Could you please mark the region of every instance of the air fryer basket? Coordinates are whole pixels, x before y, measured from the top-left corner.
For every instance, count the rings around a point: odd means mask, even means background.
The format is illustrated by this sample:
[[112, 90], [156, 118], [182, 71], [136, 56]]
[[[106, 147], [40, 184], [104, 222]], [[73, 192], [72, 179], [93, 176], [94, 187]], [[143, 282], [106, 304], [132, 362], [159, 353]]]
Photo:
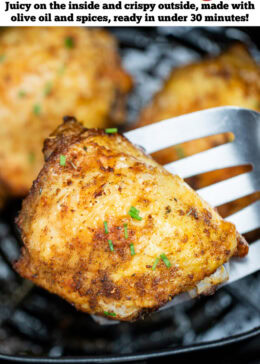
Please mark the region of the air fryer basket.
[[[139, 360], [202, 350], [206, 348], [216, 348], [252, 337], [260, 334], [260, 272], [227, 287], [221, 289], [213, 296], [187, 302], [162, 312], [156, 313], [144, 320], [133, 323], [125, 323], [109, 326], [100, 326], [93, 321], [90, 316], [77, 311], [65, 301], [22, 279], [12, 270], [12, 261], [17, 258], [20, 247], [19, 235], [14, 224], [14, 219], [22, 201], [11, 201], [0, 215], [0, 358], [27, 362], [37, 357], [37, 362], [108, 362], [120, 362], [134, 360]], [[240, 40], [247, 44], [256, 60], [260, 61], [260, 51], [257, 44], [257, 29], [217, 28], [195, 28], [185, 27], [171, 28], [111, 28], [119, 43], [124, 66], [135, 78], [135, 88], [129, 100], [129, 122], [135, 119], [140, 109], [160, 87], [172, 67], [191, 62], [209, 54], [216, 54], [230, 44]]]

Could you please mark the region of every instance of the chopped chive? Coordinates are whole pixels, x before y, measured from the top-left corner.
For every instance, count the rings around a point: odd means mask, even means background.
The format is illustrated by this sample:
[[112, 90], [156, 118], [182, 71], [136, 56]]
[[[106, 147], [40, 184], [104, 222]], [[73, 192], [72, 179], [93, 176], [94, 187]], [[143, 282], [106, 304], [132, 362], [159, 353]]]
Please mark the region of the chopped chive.
[[105, 233], [108, 234], [109, 233], [107, 221], [104, 221], [104, 225]]
[[137, 220], [140, 221], [142, 220], [142, 217], [138, 216], [139, 215], [130, 214], [132, 218]]
[[155, 270], [157, 265], [158, 264], [160, 259], [157, 257], [154, 262], [153, 267], [152, 265], [152, 270]]
[[161, 258], [165, 264], [167, 268], [170, 268], [171, 266], [171, 264], [166, 255], [164, 253], [160, 255]]
[[4, 62], [4, 61], [6, 58], [7, 57], [3, 54], [1, 55], [0, 56], [0, 63]]
[[190, 209], [186, 215], [187, 216], [189, 216], [192, 212], [194, 210]]
[[65, 40], [65, 44], [66, 48], [70, 49], [74, 48], [75, 44], [74, 40], [73, 38], [69, 36], [69, 38], [68, 36]]
[[127, 240], [128, 237], [128, 228], [127, 224], [124, 224], [124, 235]]
[[46, 83], [44, 89], [44, 95], [47, 96], [51, 93], [52, 89], [53, 86], [51, 82], [50, 81]]
[[83, 147], [84, 151], [88, 152], [87, 151], [87, 147], [85, 146]]
[[28, 156], [29, 161], [31, 164], [34, 163], [35, 159], [35, 155], [34, 152], [30, 152]]
[[113, 312], [104, 311], [104, 313], [106, 316], [110, 316], [114, 317], [117, 315]]
[[21, 98], [25, 97], [26, 96], [26, 92], [24, 90], [20, 90], [18, 93], [18, 97]]
[[105, 129], [105, 131], [108, 135], [109, 134], [117, 133], [118, 129], [116, 128], [109, 128]]
[[76, 165], [71, 161], [69, 161], [69, 162], [74, 169], [77, 169]]
[[66, 164], [66, 156], [62, 155], [60, 155], [60, 166], [65, 166]]
[[141, 221], [142, 219], [143, 218], [139, 216], [139, 210], [138, 210], [134, 207], [132, 206], [129, 211], [128, 214], [134, 219]]
[[130, 251], [132, 256], [136, 254], [135, 251], [133, 243], [131, 243], [130, 246]]
[[109, 245], [111, 251], [114, 251], [114, 248], [112, 240], [109, 239], [108, 241]]
[[131, 213], [129, 213], [132, 218], [136, 220], [141, 221], [142, 219], [142, 217], [141, 217], [130, 212]]
[[175, 150], [179, 159], [181, 159], [185, 157], [186, 156], [184, 151], [182, 147], [178, 146], [175, 146]]
[[139, 214], [140, 210], [136, 209], [135, 207], [131, 206], [130, 211], [132, 211], [134, 213]]
[[33, 108], [33, 111], [35, 115], [39, 115], [41, 112], [41, 106], [39, 104], [35, 104]]

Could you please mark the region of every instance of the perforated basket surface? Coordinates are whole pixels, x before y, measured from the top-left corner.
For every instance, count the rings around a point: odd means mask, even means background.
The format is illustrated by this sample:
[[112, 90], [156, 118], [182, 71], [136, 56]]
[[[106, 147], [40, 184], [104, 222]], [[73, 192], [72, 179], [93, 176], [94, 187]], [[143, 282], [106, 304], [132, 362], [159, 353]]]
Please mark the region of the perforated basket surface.
[[[135, 360], [143, 360], [151, 356], [165, 355], [184, 350], [188, 346], [190, 350], [200, 350], [208, 341], [220, 346], [231, 340], [240, 340], [247, 336], [253, 336], [260, 332], [260, 272], [227, 287], [220, 289], [215, 295], [188, 302], [134, 323], [123, 323], [111, 326], [99, 326], [87, 315], [77, 311], [62, 299], [43, 290], [20, 278], [12, 269], [12, 263], [18, 256], [20, 246], [19, 235], [13, 221], [19, 210], [21, 201], [9, 201], [8, 206], [0, 213], [0, 352], [6, 359], [8, 354], [19, 360], [37, 356], [38, 363], [41, 359], [71, 357], [71, 362], [76, 362], [76, 356], [82, 356], [85, 362], [94, 360], [120, 362], [132, 359], [131, 355], [135, 355]], [[172, 68], [200, 59], [206, 55], [219, 53], [222, 49], [238, 40], [247, 44], [256, 60], [260, 61], [260, 52], [257, 46], [257, 30], [251, 29], [247, 30], [231, 28], [189, 28], [185, 27], [167, 28], [111, 28], [110, 30], [118, 40], [124, 66], [135, 78], [135, 88], [129, 100], [129, 122], [135, 119], [140, 110], [160, 87]], [[221, 339], [225, 341], [216, 344]]]

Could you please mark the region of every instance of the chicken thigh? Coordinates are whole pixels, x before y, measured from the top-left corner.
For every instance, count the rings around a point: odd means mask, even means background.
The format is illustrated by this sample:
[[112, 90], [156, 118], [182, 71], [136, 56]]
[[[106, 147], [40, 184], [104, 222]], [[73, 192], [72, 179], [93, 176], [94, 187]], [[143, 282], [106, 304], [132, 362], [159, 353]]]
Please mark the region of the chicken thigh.
[[43, 27], [25, 28], [21, 27], [4, 29], [0, 31], [0, 179], [0, 190], [4, 185], [5, 194], [12, 196], [22, 196], [28, 193], [30, 186], [42, 167], [43, 161], [41, 150], [44, 139], [58, 126], [62, 117], [73, 112], [79, 120], [86, 121], [86, 127], [104, 127], [108, 125], [122, 123], [125, 119], [125, 98], [132, 85], [130, 76], [123, 71], [121, 64], [116, 43], [113, 37], [103, 30], [68, 27]]
[[[247, 254], [248, 248], [247, 243], [237, 233], [234, 225], [225, 221], [179, 177], [168, 172], [150, 157], [132, 144], [123, 136], [111, 130], [86, 129], [73, 118], [68, 118], [44, 143], [45, 164], [26, 199], [17, 220], [21, 233], [24, 245], [20, 259], [15, 264], [15, 269], [24, 277], [67, 300], [80, 310], [118, 320], [127, 321], [134, 320], [146, 313], [156, 310], [177, 295], [195, 289], [200, 282], [211, 276], [217, 271], [234, 255], [243, 256]], [[207, 293], [211, 293], [213, 289], [207, 289]]]

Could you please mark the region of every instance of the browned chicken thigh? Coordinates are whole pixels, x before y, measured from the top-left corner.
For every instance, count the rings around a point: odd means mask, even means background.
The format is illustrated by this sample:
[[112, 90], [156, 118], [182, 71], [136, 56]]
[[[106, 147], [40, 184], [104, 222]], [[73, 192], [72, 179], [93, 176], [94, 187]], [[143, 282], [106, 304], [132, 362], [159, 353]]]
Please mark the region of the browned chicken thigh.
[[[225, 106], [238, 106], [260, 111], [260, 67], [252, 58], [244, 46], [240, 45], [235, 45], [228, 50], [217, 57], [203, 60], [197, 63], [181, 67], [172, 71], [171, 75], [166, 81], [163, 87], [155, 96], [149, 105], [142, 111], [136, 126], [139, 127], [180, 115], [214, 107]], [[228, 135], [224, 136], [213, 136], [207, 139], [202, 139], [190, 142], [155, 153], [154, 157], [159, 163], [164, 164], [209, 148], [227, 141], [231, 138]], [[194, 182], [194, 188], [202, 187], [219, 178], [219, 174], [197, 178]], [[211, 177], [211, 181], [204, 180]]]
[[125, 119], [125, 99], [132, 83], [130, 76], [126, 74], [122, 68], [115, 39], [104, 30], [94, 29], [54, 27], [44, 28], [39, 27], [27, 28], [4, 28], [0, 33], [0, 185], [0, 189], [4, 194], [14, 196], [22, 196], [28, 192], [33, 180], [37, 175], [43, 163], [41, 150], [44, 139], [58, 126], [62, 117], [73, 112], [79, 120], [86, 121], [86, 127], [104, 127], [108, 125], [122, 123]]
[[[137, 127], [180, 115], [209, 108], [229, 105], [238, 106], [260, 111], [260, 68], [243, 45], [238, 44], [233, 46], [225, 52], [214, 58], [206, 59], [196, 63], [174, 69], [162, 88], [155, 96], [149, 105], [142, 111], [136, 126]], [[201, 139], [189, 142], [157, 152], [153, 154], [154, 159], [160, 163], [165, 164], [199, 152], [229, 141], [233, 138], [229, 134], [224, 135], [216, 135]], [[242, 166], [224, 170], [220, 170], [187, 179], [187, 181], [193, 188], [198, 189], [244, 172], [248, 171], [248, 167]], [[248, 204], [260, 198], [260, 193], [255, 194], [221, 207], [220, 211], [223, 216], [227, 216], [237, 211]]]
[[[24, 245], [20, 259], [15, 264], [15, 269], [24, 277], [67, 300], [80, 310], [118, 320], [129, 321], [136, 319], [143, 314], [157, 309], [178, 294], [196, 289], [198, 293], [211, 293], [213, 286], [228, 278], [223, 265], [234, 255], [243, 256], [247, 254], [248, 248], [247, 244], [238, 234], [233, 224], [226, 222], [179, 177], [171, 174], [122, 136], [110, 130], [86, 129], [73, 118], [68, 118], [44, 143], [45, 164], [24, 203], [18, 219]], [[207, 289], [200, 289], [204, 285]]]

